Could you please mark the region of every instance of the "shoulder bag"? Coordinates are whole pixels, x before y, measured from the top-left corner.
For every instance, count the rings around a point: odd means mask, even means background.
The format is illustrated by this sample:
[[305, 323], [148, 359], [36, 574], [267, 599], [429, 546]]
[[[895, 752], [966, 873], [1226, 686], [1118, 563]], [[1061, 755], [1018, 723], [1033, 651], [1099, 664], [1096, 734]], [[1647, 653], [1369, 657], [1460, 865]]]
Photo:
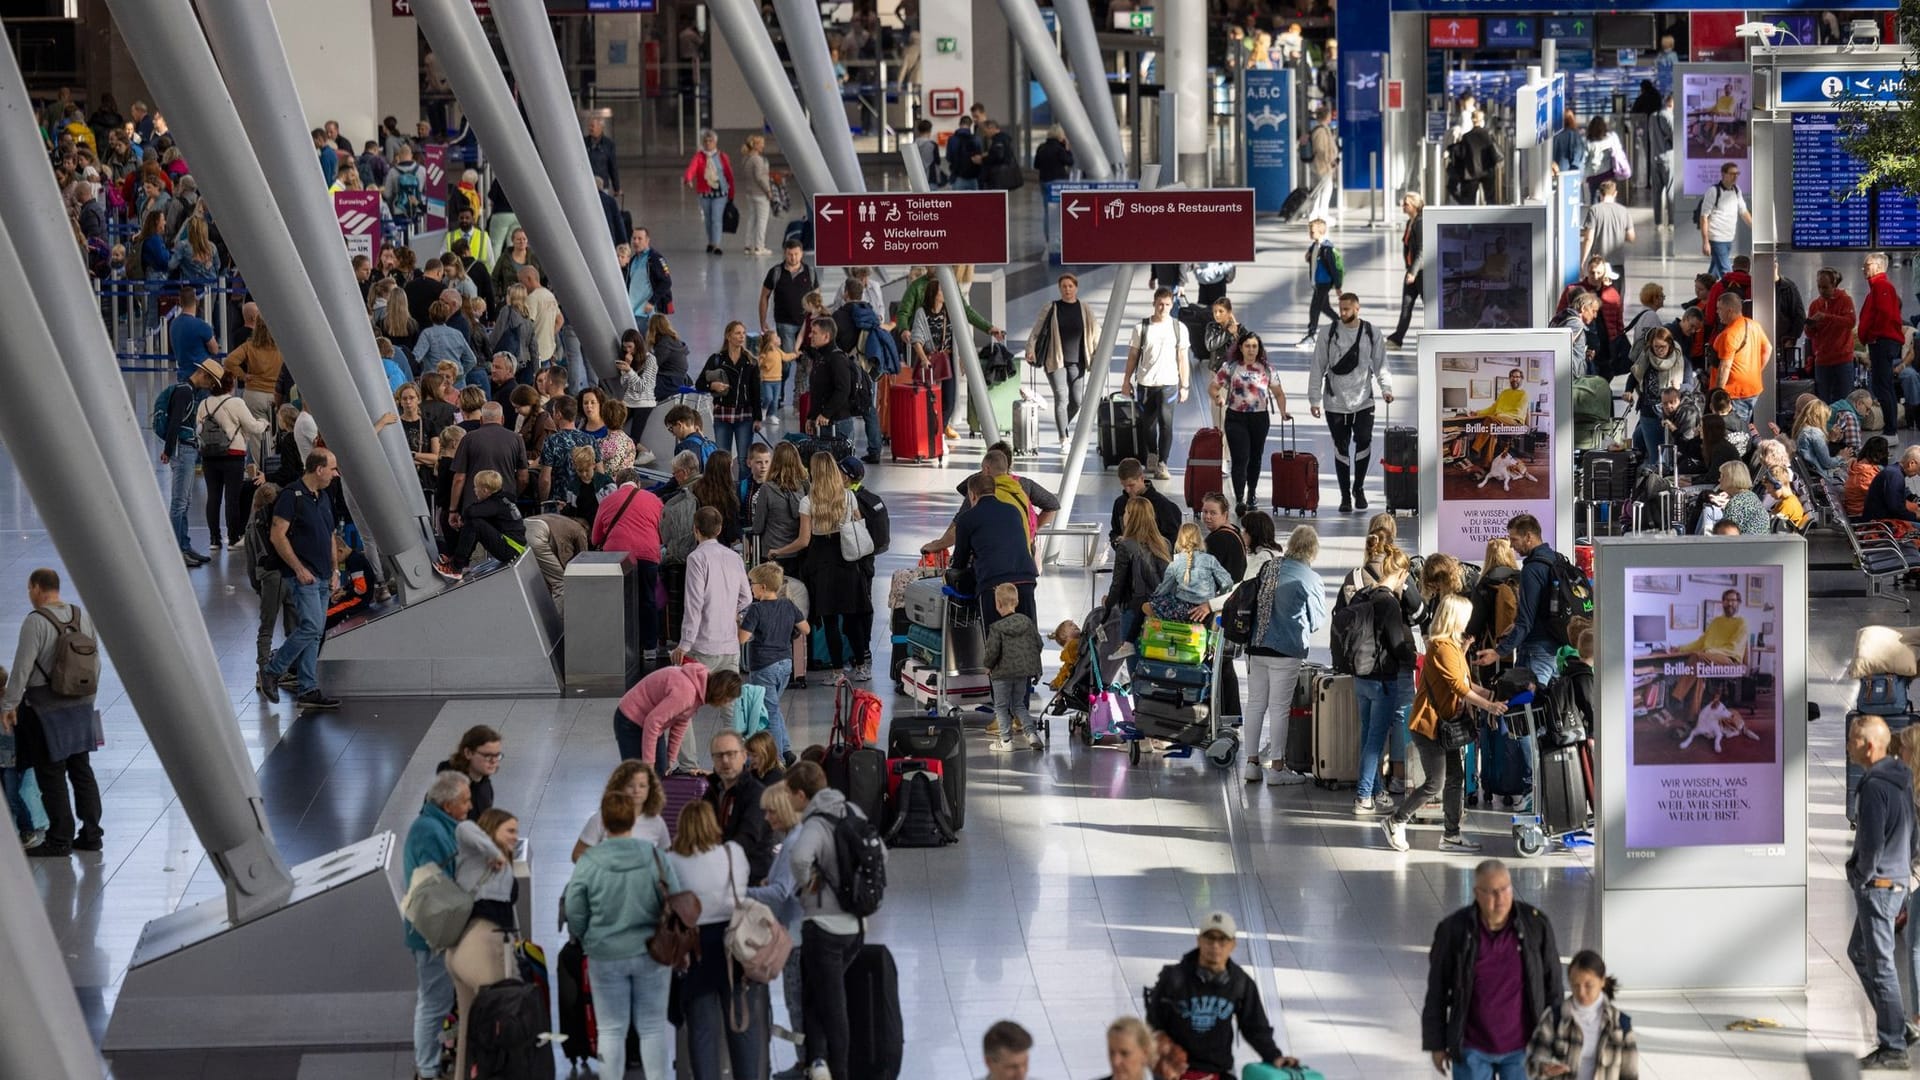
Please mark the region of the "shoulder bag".
[[841, 522], [838, 531], [841, 557], [847, 562], [853, 563], [875, 554], [875, 544], [869, 529], [864, 520], [857, 516], [851, 515]]
[[677, 973], [684, 973], [699, 959], [701, 952], [698, 926], [701, 909], [699, 897], [693, 891], [667, 892], [664, 862], [655, 847], [656, 887], [661, 903], [660, 916], [656, 931], [647, 941], [648, 954], [651, 959]]

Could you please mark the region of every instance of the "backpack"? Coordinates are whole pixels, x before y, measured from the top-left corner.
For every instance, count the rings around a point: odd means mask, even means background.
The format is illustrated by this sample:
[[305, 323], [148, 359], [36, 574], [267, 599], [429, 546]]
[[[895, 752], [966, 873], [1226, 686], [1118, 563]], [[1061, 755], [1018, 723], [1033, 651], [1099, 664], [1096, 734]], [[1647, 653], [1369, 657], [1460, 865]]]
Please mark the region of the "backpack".
[[832, 837], [835, 853], [835, 872], [830, 881], [838, 904], [846, 913], [862, 918], [875, 914], [880, 908], [886, 888], [886, 848], [875, 826], [850, 803], [833, 825]]
[[1585, 741], [1589, 732], [1585, 704], [1592, 699], [1592, 668], [1583, 662], [1574, 661], [1545, 689], [1546, 707], [1540, 721], [1539, 739], [1543, 749], [1554, 749], [1575, 746]]
[[1222, 609], [1223, 629], [1228, 642], [1244, 646], [1250, 644], [1257, 621], [1258, 598], [1266, 576], [1264, 566], [1260, 575], [1242, 581], [1234, 587]]
[[243, 538], [244, 547], [252, 568], [255, 590], [259, 592], [261, 575], [283, 573], [286, 566], [271, 542], [272, 508], [269, 506], [249, 522]]
[[701, 432], [695, 432], [684, 438], [680, 447], [676, 448], [676, 453], [681, 449], [690, 450], [697, 455], [700, 465], [704, 469], [708, 460], [719, 448], [713, 440]]
[[36, 660], [35, 668], [45, 677], [48, 691], [59, 698], [91, 698], [97, 693], [100, 673], [99, 647], [96, 639], [82, 627], [80, 607], [72, 603], [70, 620], [62, 624], [46, 608], [36, 608], [35, 613], [46, 619], [54, 627], [55, 639], [51, 664], [43, 669]]
[[766, 904], [736, 894], [734, 910], [728, 924], [724, 940], [727, 954], [739, 963], [747, 980], [763, 984], [770, 983], [781, 974], [792, 952], [793, 940], [787, 930]]
[[1237, 275], [1237, 265], [1230, 262], [1210, 262], [1197, 265], [1194, 269], [1194, 276], [1197, 283], [1205, 285], [1227, 284], [1232, 282]]
[[551, 1047], [541, 1038], [552, 1027], [550, 1005], [542, 987], [512, 975], [504, 979], [481, 988], [473, 999], [467, 1021], [467, 1059], [471, 1076], [483, 1080], [550, 1080], [556, 1074]]
[[423, 169], [416, 165], [413, 169], [401, 170], [396, 186], [396, 197], [395, 216], [416, 220], [425, 215], [426, 207], [422, 175]]
[[1350, 601], [1335, 613], [1331, 621], [1331, 648], [1334, 670], [1338, 673], [1364, 677], [1373, 675], [1381, 665], [1381, 651], [1372, 598], [1380, 586], [1371, 586], [1355, 593]]
[[[225, 402], [210, 405], [204, 401], [200, 408], [200, 416], [197, 428], [198, 445], [202, 455], [216, 457], [228, 454], [233, 447], [233, 438], [220, 423], [217, 417]], [[235, 400], [229, 397], [228, 401]]]
[[938, 847], [957, 842], [957, 835], [952, 826], [942, 779], [929, 769], [916, 764], [901, 774], [893, 813], [884, 841], [892, 847]]
[[1549, 586], [1546, 596], [1545, 627], [1558, 644], [1571, 644], [1568, 634], [1568, 624], [1575, 617], [1591, 618], [1593, 611], [1593, 590], [1591, 582], [1581, 570], [1559, 552], [1553, 552]]
[[[164, 388], [157, 394], [150, 412], [149, 426], [154, 435], [164, 441], [170, 436], [167, 428], [171, 412], [171, 399], [174, 392], [185, 386], [190, 395], [193, 391], [191, 383], [181, 382]], [[183, 422], [175, 435], [176, 442], [192, 445], [196, 439], [192, 424]]]

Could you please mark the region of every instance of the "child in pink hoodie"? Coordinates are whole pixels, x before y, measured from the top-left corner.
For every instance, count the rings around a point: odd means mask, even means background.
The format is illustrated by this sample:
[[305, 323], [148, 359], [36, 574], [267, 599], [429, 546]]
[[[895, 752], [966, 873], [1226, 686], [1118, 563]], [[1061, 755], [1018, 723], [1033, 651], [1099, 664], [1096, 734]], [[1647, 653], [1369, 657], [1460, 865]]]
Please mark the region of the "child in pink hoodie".
[[613, 727], [622, 759], [638, 759], [651, 765], [661, 734], [667, 735], [666, 760], [659, 763], [663, 772], [677, 757], [695, 712], [704, 704], [724, 706], [739, 696], [741, 680], [737, 672], [721, 672], [711, 675], [705, 665], [690, 661], [678, 666], [664, 667], [649, 674], [628, 690], [619, 703]]

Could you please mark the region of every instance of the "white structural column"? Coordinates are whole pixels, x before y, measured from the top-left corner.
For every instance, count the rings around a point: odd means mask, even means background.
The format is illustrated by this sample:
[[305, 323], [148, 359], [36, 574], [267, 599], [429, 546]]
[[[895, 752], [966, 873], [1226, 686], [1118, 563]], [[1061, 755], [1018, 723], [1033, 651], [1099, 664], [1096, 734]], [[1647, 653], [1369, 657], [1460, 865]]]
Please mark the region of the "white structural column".
[[834, 73], [818, 5], [812, 0], [773, 0], [794, 69], [795, 80], [810, 112], [811, 128], [838, 190], [845, 192], [864, 192], [866, 187], [848, 126], [838, 81]]
[[[1124, 147], [1095, 25], [1088, 0], [1055, 0], [1054, 9], [1067, 50], [1078, 95], [1100, 139], [1099, 147], [1116, 174], [1124, 170]], [[1076, 161], [1093, 154], [1093, 146], [1076, 146]]]
[[788, 82], [754, 0], [709, 0], [709, 13], [740, 69], [806, 195], [834, 192], [838, 186], [792, 87]]
[[[1161, 58], [1163, 89], [1178, 95], [1172, 118], [1173, 129], [1179, 133], [1179, 172], [1175, 178], [1192, 188], [1207, 188], [1208, 92], [1206, 65], [1206, 6], [1199, 3], [1162, 4], [1158, 10], [1166, 49]], [[1162, 124], [1168, 119], [1162, 109]]]
[[[1038, 7], [1032, 0], [1000, 0], [1000, 6], [1029, 67], [1045, 89], [1056, 116], [1074, 146], [1091, 149], [1102, 145], [1099, 135], [1079, 97], [1071, 76], [1041, 18]], [[1075, 156], [1081, 170], [1089, 179], [1106, 180], [1115, 174], [1105, 154], [1089, 153]], [[1200, 58], [1204, 64], [1204, 47]]]

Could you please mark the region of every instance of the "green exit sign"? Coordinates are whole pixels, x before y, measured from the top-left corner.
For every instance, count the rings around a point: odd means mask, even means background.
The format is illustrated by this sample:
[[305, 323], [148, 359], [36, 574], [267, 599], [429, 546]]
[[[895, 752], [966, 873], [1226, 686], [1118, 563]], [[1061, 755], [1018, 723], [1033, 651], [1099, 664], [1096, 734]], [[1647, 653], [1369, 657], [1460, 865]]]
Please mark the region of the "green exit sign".
[[940, 37], [936, 39], [936, 52], [942, 54], [949, 54], [957, 52], [957, 38], [953, 37]]
[[1152, 9], [1132, 11], [1117, 11], [1112, 13], [1113, 29], [1118, 31], [1151, 32], [1154, 26], [1154, 13]]

